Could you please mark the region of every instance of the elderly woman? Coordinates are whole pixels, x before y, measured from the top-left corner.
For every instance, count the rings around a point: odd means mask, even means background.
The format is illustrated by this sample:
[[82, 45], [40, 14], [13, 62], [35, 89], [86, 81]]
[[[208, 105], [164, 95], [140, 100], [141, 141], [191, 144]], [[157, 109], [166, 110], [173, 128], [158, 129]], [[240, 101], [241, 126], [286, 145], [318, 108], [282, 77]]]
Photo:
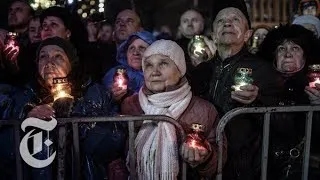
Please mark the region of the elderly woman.
[[[82, 117], [105, 116], [114, 114], [111, 110], [111, 95], [103, 86], [92, 82], [85, 77], [81, 78], [83, 73], [78, 72], [78, 59], [76, 51], [72, 45], [67, 41], [58, 37], [45, 39], [40, 45], [37, 54], [37, 59], [38, 81], [30, 84], [21, 90], [12, 91], [11, 101], [10, 106], [6, 108], [6, 115], [5, 119], [24, 119], [27, 117], [33, 117], [44, 120], [49, 120], [53, 117]], [[91, 124], [81, 124], [80, 128], [81, 144], [84, 162], [84, 173], [81, 175], [86, 179], [103, 179], [107, 177], [105, 167], [111, 161], [120, 157], [121, 153], [124, 148], [125, 134], [122, 130], [121, 125], [117, 123]], [[53, 172], [50, 166], [43, 168], [33, 168], [26, 172], [31, 173], [32, 179], [57, 179], [53, 176]], [[56, 78], [67, 78], [71, 86], [64, 91], [69, 95], [65, 98], [56, 96], [54, 82]], [[48, 152], [47, 146], [43, 144], [43, 150], [35, 155], [37, 159], [46, 159]], [[56, 131], [54, 131], [51, 138], [55, 144]], [[71, 157], [70, 151], [67, 151], [66, 158]], [[7, 139], [0, 139], [2, 144]], [[68, 176], [67, 180], [72, 178]]]
[[191, 89], [185, 76], [186, 70], [186, 65], [182, 48], [172, 41], [168, 40], [158, 40], [148, 47], [143, 56], [142, 67], [145, 81], [145, 85], [140, 89], [139, 93], [125, 99], [122, 105], [122, 114], [138, 115], [142, 114], [153, 115], [167, 115], [179, 122], [187, 133], [192, 133], [191, 128], [193, 124], [203, 124], [205, 137], [208, 147], [204, 148], [191, 147], [188, 143], [180, 142], [176, 135], [176, 131], [173, 125], [165, 122], [160, 122], [156, 124], [146, 121], [142, 125], [136, 138], [135, 143], [137, 157], [137, 172], [140, 179], [177, 179], [179, 172], [179, 157], [187, 162], [192, 170], [188, 171], [191, 174], [190, 179], [196, 179], [202, 177], [210, 178], [216, 173], [217, 161], [217, 146], [215, 142], [215, 134], [217, 122], [217, 112], [211, 103], [206, 101], [192, 95]]
[[[316, 47], [320, 47], [316, 45], [316, 38], [311, 31], [307, 30], [301, 26], [297, 25], [286, 25], [273, 30], [269, 33], [262, 44], [258, 55], [259, 55], [268, 60], [272, 60], [275, 68], [282, 76], [284, 90], [282, 94], [279, 94], [278, 105], [306, 105], [310, 104], [315, 105], [320, 105], [320, 84], [316, 84], [314, 88], [309, 87], [309, 83], [306, 73], [310, 64], [319, 63], [314, 61], [315, 53], [317, 53]], [[283, 113], [285, 114], [275, 115], [274, 119], [271, 123], [271, 150], [270, 175], [271, 179], [278, 179], [283, 178], [290, 179], [301, 176], [300, 168], [301, 170], [300, 158], [294, 160], [287, 156], [290, 150], [296, 148], [302, 153], [303, 148], [303, 144], [305, 117], [305, 113]], [[313, 139], [319, 137], [319, 116], [316, 112], [313, 123]], [[319, 152], [319, 146], [314, 141], [311, 148], [311, 152]], [[311, 169], [310, 179], [314, 175], [314, 171]]]
[[[124, 99], [123, 98], [131, 95], [134, 93], [139, 91], [143, 84], [142, 60], [142, 56], [147, 47], [155, 41], [155, 39], [151, 33], [146, 31], [145, 31], [135, 33], [128, 37], [126, 41], [122, 43], [118, 49], [117, 58], [119, 65], [109, 70], [105, 75], [103, 79], [103, 83], [106, 87], [112, 91], [113, 97], [115, 101], [120, 102]], [[126, 70], [128, 77], [127, 87], [123, 88], [119, 86], [118, 82], [114, 82], [114, 76], [116, 72], [120, 68]]]

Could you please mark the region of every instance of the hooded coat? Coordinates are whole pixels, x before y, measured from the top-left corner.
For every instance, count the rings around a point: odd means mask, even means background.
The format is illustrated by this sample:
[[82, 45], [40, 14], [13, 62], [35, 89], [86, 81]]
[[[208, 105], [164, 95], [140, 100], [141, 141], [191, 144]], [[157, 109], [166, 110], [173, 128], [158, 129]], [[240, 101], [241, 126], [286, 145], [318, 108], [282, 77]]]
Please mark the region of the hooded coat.
[[128, 84], [128, 88], [129, 92], [138, 92], [141, 87], [142, 87], [144, 80], [142, 69], [140, 70], [136, 70], [130, 66], [129, 66], [126, 53], [129, 45], [133, 42], [134, 39], [141, 39], [150, 45], [151, 44], [155, 41], [155, 39], [152, 34], [146, 31], [141, 31], [143, 32], [138, 32], [129, 36], [127, 40], [120, 45], [117, 51], [117, 61], [119, 65], [109, 70], [105, 75], [103, 79], [103, 83], [107, 88], [111, 88], [112, 86], [113, 81], [113, 77], [115, 73], [118, 68], [122, 68], [126, 69], [129, 79]]

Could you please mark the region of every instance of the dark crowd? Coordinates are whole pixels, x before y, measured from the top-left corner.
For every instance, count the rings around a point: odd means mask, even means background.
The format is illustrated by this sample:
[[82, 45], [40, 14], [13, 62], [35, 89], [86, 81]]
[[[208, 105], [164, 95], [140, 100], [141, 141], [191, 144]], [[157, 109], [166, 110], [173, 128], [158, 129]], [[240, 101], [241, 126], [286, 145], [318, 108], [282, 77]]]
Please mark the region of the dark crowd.
[[[33, 118], [49, 121], [55, 118], [98, 117], [106, 117], [124, 115], [166, 115], [177, 121], [188, 135], [185, 141], [179, 137], [175, 126], [167, 122], [153, 122], [147, 119], [135, 125], [134, 151], [136, 156], [136, 178], [140, 180], [170, 180], [179, 179], [182, 175], [180, 170], [183, 161], [187, 163], [187, 179], [215, 179], [217, 171], [218, 146], [216, 140], [217, 125], [222, 117], [233, 108], [246, 107], [320, 105], [320, 0], [301, 0], [297, 5], [299, 12], [289, 24], [280, 24], [275, 27], [267, 25], [252, 26], [245, 1], [230, 2], [226, 0], [219, 5], [208, 30], [205, 26], [205, 18], [197, 8], [187, 9], [181, 16], [176, 36], [167, 24], [151, 32], [145, 30], [138, 13], [130, 9], [120, 11], [113, 22], [97, 14], [93, 14], [85, 20], [65, 7], [53, 6], [43, 10], [40, 14], [36, 13], [26, 1], [14, 0], [8, 8], [8, 30], [0, 29], [0, 120], [23, 120]], [[92, 180], [123, 180], [129, 178], [128, 137], [128, 128], [125, 122], [91, 123], [79, 123], [81, 179]], [[223, 180], [255, 180], [261, 177], [261, 158], [263, 114], [245, 114], [240, 116], [226, 126], [224, 133], [223, 156]], [[305, 113], [279, 113], [271, 115], [268, 169], [267, 180], [290, 180], [301, 179], [305, 138]], [[15, 159], [19, 155], [15, 150], [14, 130], [12, 126], [0, 125], [0, 180], [12, 180], [17, 178]], [[320, 113], [316, 111], [313, 115], [311, 147], [309, 166], [309, 180], [320, 180]], [[35, 168], [23, 162], [23, 179], [46, 180], [57, 179], [57, 161], [45, 167]], [[65, 179], [75, 179], [72, 169], [74, 156], [71, 128], [66, 124], [65, 155], [64, 161]], [[53, 130], [49, 137], [43, 136], [43, 142], [49, 139], [54, 143], [48, 149], [44, 142], [42, 150], [32, 156], [37, 159], [45, 160], [58, 146], [58, 130]]]

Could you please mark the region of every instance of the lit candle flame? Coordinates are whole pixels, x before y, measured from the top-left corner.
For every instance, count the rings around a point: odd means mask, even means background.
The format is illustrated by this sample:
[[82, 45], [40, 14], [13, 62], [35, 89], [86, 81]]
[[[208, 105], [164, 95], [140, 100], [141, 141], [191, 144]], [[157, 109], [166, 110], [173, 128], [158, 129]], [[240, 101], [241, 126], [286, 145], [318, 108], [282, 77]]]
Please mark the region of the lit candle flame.
[[66, 90], [62, 84], [57, 84], [54, 90], [55, 94], [54, 92], [54, 101], [58, 100], [57, 99], [66, 97], [71, 98], [73, 99], [73, 95], [72, 97], [68, 92], [67, 94]]
[[320, 79], [318, 76], [317, 79], [316, 77], [314, 81], [309, 83], [309, 87], [314, 88], [317, 86], [314, 84], [320, 84]]
[[119, 77], [117, 81], [118, 85], [119, 88], [123, 89], [127, 89], [127, 85], [125, 83], [123, 78], [121, 77]]
[[194, 50], [194, 54], [198, 56], [199, 56], [197, 53], [197, 52], [201, 54], [202, 54], [204, 49], [202, 47], [198, 46], [196, 46]]
[[235, 91], [243, 91], [239, 88], [242, 86], [248, 85], [248, 83], [244, 82], [240, 82], [239, 84], [235, 85], [232, 86]]
[[199, 143], [195, 140], [193, 139], [189, 142], [189, 146], [193, 148], [195, 148], [200, 150], [204, 150], [205, 148], [203, 146], [197, 145]]

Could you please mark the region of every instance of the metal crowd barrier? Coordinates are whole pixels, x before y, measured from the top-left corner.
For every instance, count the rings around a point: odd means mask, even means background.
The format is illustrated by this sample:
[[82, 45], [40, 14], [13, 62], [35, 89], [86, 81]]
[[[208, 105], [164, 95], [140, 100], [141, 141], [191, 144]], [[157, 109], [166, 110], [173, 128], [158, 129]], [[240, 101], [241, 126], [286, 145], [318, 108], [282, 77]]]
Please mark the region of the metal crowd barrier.
[[271, 113], [279, 113], [286, 112], [290, 113], [297, 112], [307, 112], [306, 122], [305, 129], [305, 144], [304, 144], [302, 180], [306, 180], [308, 179], [310, 148], [312, 125], [313, 111], [320, 111], [320, 106], [289, 106], [287, 107], [263, 107], [241, 108], [237, 108], [230, 111], [223, 116], [220, 121], [217, 128], [216, 135], [216, 141], [219, 147], [218, 152], [218, 167], [216, 179], [218, 180], [222, 180], [223, 160], [223, 134], [226, 124], [233, 120], [234, 117], [243, 114], [251, 114], [264, 113], [263, 138], [262, 152], [261, 161], [262, 164], [261, 169], [261, 180], [266, 180], [267, 178], [268, 153], [269, 143], [270, 118]]
[[[73, 139], [74, 159], [74, 168], [73, 166], [74, 175], [73, 179], [80, 179], [80, 157], [79, 138], [79, 134], [78, 127], [79, 123], [91, 122], [128, 122], [129, 142], [130, 180], [136, 179], [136, 172], [135, 165], [136, 159], [134, 149], [134, 144], [135, 134], [134, 123], [138, 121], [150, 120], [153, 121], [164, 121], [172, 124], [176, 127], [178, 134], [184, 142], [186, 135], [181, 125], [175, 120], [167, 116], [157, 115], [145, 115], [143, 116], [128, 116], [106, 117], [91, 117], [69, 118], [61, 118], [57, 119], [58, 123], [59, 131], [58, 135], [59, 139], [58, 144], [58, 167], [57, 180], [63, 180], [65, 172], [64, 165], [64, 153], [65, 149], [61, 148], [64, 144], [65, 140], [66, 130], [63, 125], [68, 124], [72, 124]], [[14, 120], [0, 120], [0, 125], [13, 125], [15, 134], [15, 143], [16, 161], [17, 179], [19, 180], [23, 180], [22, 169], [22, 163], [19, 151], [20, 137], [20, 125], [22, 121]], [[185, 162], [182, 162], [181, 173], [182, 179], [186, 180], [186, 170], [187, 166]]]

